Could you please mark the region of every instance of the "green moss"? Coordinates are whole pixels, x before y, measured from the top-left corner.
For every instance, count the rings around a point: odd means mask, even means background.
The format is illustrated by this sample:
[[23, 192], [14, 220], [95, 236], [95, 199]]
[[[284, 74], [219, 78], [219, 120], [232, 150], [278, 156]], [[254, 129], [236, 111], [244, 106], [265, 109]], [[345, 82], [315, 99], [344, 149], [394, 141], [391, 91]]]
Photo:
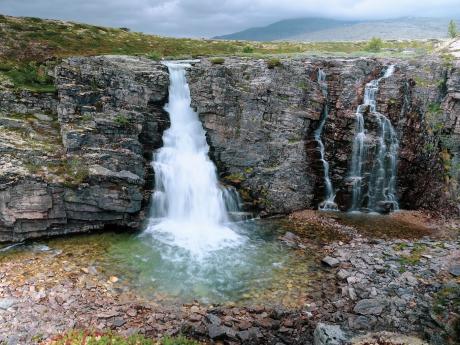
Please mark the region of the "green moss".
[[177, 336], [179, 337], [166, 337], [161, 340], [161, 344], [164, 345], [199, 345], [199, 343], [193, 340], [187, 339], [188, 338], [181, 336]]
[[405, 266], [409, 265], [412, 266], [418, 264], [420, 260], [421, 256], [426, 250], [426, 245], [420, 244], [415, 244], [411, 251], [410, 255], [405, 255], [401, 256], [400, 261], [401, 266]]
[[245, 46], [243, 49], [243, 53], [250, 54], [254, 52], [254, 48], [250, 46]]
[[393, 249], [397, 251], [401, 251], [407, 248], [409, 246], [405, 243], [400, 243], [395, 245], [394, 244]]
[[122, 114], [118, 114], [115, 118], [114, 121], [117, 125], [121, 127], [125, 127], [128, 126], [129, 122], [129, 118]]
[[52, 345], [131, 345], [199, 345], [199, 343], [181, 336], [175, 337], [166, 337], [158, 341], [146, 337], [142, 335], [134, 335], [127, 337], [122, 336], [112, 332], [106, 332], [84, 331], [74, 330], [61, 335], [57, 336], [47, 344]]
[[2, 74], [9, 78], [17, 90], [29, 90], [33, 92], [48, 93], [54, 93], [56, 90], [53, 79], [48, 74], [48, 69], [46, 66], [31, 62], [24, 65], [16, 65], [5, 63], [2, 66], [0, 70]]
[[210, 62], [215, 65], [219, 65], [224, 64], [225, 60], [225, 59], [221, 57], [218, 57], [210, 59]]
[[228, 175], [224, 177], [224, 179], [232, 183], [238, 184], [245, 180], [243, 173], [234, 173], [229, 175]]
[[276, 67], [281, 66], [281, 62], [280, 59], [276, 58], [272, 58], [267, 61], [267, 67], [270, 69], [274, 69]]

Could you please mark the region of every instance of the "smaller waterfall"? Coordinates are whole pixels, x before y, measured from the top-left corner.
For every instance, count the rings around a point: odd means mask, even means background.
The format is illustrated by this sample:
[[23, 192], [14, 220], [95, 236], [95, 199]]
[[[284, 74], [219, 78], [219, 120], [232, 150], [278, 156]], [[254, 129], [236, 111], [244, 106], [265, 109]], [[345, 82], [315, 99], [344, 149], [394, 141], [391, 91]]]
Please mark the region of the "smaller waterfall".
[[318, 72], [318, 82], [321, 88], [323, 95], [326, 100], [323, 111], [318, 128], [315, 130], [314, 135], [315, 141], [318, 143], [321, 160], [323, 167], [323, 171], [325, 190], [325, 197], [324, 201], [320, 203], [319, 210], [337, 210], [337, 206], [334, 201], [335, 195], [333, 188], [332, 183], [329, 176], [329, 164], [325, 157], [325, 147], [322, 141], [322, 133], [329, 114], [328, 103], [327, 105], [328, 93], [328, 88], [326, 80], [326, 75], [323, 70], [319, 69]]
[[372, 170], [370, 174], [368, 190], [366, 195], [368, 198], [367, 207], [370, 211], [387, 209], [398, 210], [398, 204], [396, 198], [396, 180], [397, 158], [399, 143], [396, 133], [389, 119], [384, 115], [377, 111], [376, 95], [379, 89], [379, 85], [382, 80], [391, 76], [394, 72], [395, 66], [391, 64], [386, 70], [383, 76], [368, 83], [365, 88], [364, 99], [363, 104], [359, 105], [356, 112], [356, 124], [355, 135], [353, 143], [351, 168], [349, 177], [352, 184], [352, 202], [351, 211], [357, 210], [362, 207], [363, 201], [363, 189], [364, 167], [368, 149], [366, 145], [367, 138], [364, 120], [364, 113], [368, 110], [376, 119], [379, 129], [379, 135], [377, 145], [377, 150]]

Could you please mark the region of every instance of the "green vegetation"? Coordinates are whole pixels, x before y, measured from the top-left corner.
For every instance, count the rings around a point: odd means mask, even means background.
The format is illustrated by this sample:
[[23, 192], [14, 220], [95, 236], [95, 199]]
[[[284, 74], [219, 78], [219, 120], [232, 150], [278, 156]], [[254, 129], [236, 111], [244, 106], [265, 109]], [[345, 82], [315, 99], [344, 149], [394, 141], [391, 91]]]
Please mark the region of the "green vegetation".
[[429, 134], [436, 134], [440, 132], [444, 127], [444, 122], [442, 117], [443, 113], [443, 111], [440, 103], [430, 103], [428, 106], [427, 111], [425, 114], [425, 121]]
[[415, 244], [411, 251], [412, 252], [408, 255], [402, 255], [400, 259], [401, 268], [404, 268], [404, 266], [411, 265], [411, 266], [416, 265], [420, 261], [421, 255], [425, 252], [426, 248], [426, 245], [420, 244]]
[[182, 336], [176, 337], [166, 337], [159, 341], [147, 338], [141, 335], [134, 335], [129, 337], [125, 337], [112, 333], [105, 333], [82, 331], [71, 331], [63, 335], [61, 335], [46, 343], [46, 345], [199, 345], [197, 341], [190, 340]]
[[160, 53], [153, 51], [152, 51], [148, 53], [147, 52], [146, 57], [152, 60], [157, 61], [161, 60], [162, 57]]
[[452, 20], [451, 19], [448, 25], [448, 34], [450, 38], [455, 38], [458, 34], [456, 23]]
[[382, 49], [384, 45], [382, 39], [377, 37], [373, 37], [368, 43], [366, 47], [366, 50], [372, 52], [380, 52]]
[[281, 66], [281, 62], [280, 59], [274, 58], [272, 58], [267, 61], [267, 65], [269, 69], [274, 69], [276, 67]]
[[117, 125], [121, 127], [125, 127], [128, 126], [129, 122], [129, 121], [128, 117], [122, 114], [119, 114], [115, 117], [114, 121]]
[[[17, 90], [26, 89], [38, 92], [55, 92], [54, 87], [48, 73], [62, 58], [73, 56], [88, 56], [110, 54], [118, 54], [144, 56], [156, 61], [162, 59], [210, 57], [241, 56], [267, 57], [271, 58], [303, 54], [328, 55], [347, 55], [356, 56], [376, 54], [376, 49], [368, 50], [368, 42], [257, 42], [193, 39], [163, 37], [134, 32], [121, 28], [108, 28], [77, 23], [29, 18], [20, 18], [5, 16], [0, 16], [0, 80], [0, 84], [5, 82], [5, 78], [13, 84]], [[425, 54], [434, 50], [435, 41], [383, 41], [378, 42], [382, 56], [405, 56], [402, 51], [410, 49], [418, 54]]]
[[219, 65], [224, 64], [225, 60], [224, 58], [220, 57], [215, 57], [217, 58], [212, 58], [211, 57], [210, 62], [215, 65]]
[[26, 89], [35, 92], [55, 92], [56, 90], [53, 83], [53, 79], [48, 75], [48, 67], [32, 61], [23, 65], [18, 65], [7, 62], [0, 65], [0, 73], [11, 81], [17, 89]]

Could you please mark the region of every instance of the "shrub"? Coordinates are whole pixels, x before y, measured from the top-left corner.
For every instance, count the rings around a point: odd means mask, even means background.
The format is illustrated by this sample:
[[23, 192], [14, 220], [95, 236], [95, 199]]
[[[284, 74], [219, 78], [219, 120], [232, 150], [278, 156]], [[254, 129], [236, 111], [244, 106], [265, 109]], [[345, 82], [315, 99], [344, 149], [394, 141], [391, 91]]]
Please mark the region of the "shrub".
[[225, 59], [221, 57], [216, 57], [218, 58], [214, 58], [210, 59], [211, 63], [215, 65], [220, 65], [224, 63], [225, 61]]
[[276, 67], [281, 66], [281, 62], [280, 60], [276, 58], [272, 58], [267, 61], [267, 65], [269, 69], [272, 69]]
[[375, 52], [379, 52], [381, 49], [383, 45], [383, 40], [377, 37], [373, 37], [368, 43], [366, 47], [367, 52], [368, 51]]
[[127, 126], [129, 124], [129, 120], [125, 115], [121, 114], [120, 114], [115, 117], [114, 121], [118, 126], [123, 127]]
[[253, 48], [249, 46], [245, 46], [243, 49], [243, 53], [253, 53], [254, 51], [254, 49]]
[[147, 52], [146, 57], [152, 60], [157, 61], [161, 60], [162, 56], [161, 54], [155, 51], [152, 51], [148, 53]]
[[453, 20], [450, 20], [450, 21], [448, 25], [448, 34], [450, 38], [455, 38], [458, 34], [456, 24]]

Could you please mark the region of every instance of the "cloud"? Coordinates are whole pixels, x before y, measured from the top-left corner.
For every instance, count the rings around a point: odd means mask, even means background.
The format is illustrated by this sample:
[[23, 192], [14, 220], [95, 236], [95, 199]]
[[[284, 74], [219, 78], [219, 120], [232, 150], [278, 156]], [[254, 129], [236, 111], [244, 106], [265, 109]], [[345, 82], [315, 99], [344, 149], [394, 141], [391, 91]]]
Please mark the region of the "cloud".
[[33, 16], [69, 20], [118, 27], [129, 27], [133, 30], [172, 36], [206, 37], [238, 31], [249, 27], [265, 25], [281, 19], [312, 16], [346, 19], [381, 19], [407, 16], [446, 17], [460, 18], [459, 0], [379, 0], [230, 0], [71, 0], [0, 0], [0, 13], [21, 16]]

